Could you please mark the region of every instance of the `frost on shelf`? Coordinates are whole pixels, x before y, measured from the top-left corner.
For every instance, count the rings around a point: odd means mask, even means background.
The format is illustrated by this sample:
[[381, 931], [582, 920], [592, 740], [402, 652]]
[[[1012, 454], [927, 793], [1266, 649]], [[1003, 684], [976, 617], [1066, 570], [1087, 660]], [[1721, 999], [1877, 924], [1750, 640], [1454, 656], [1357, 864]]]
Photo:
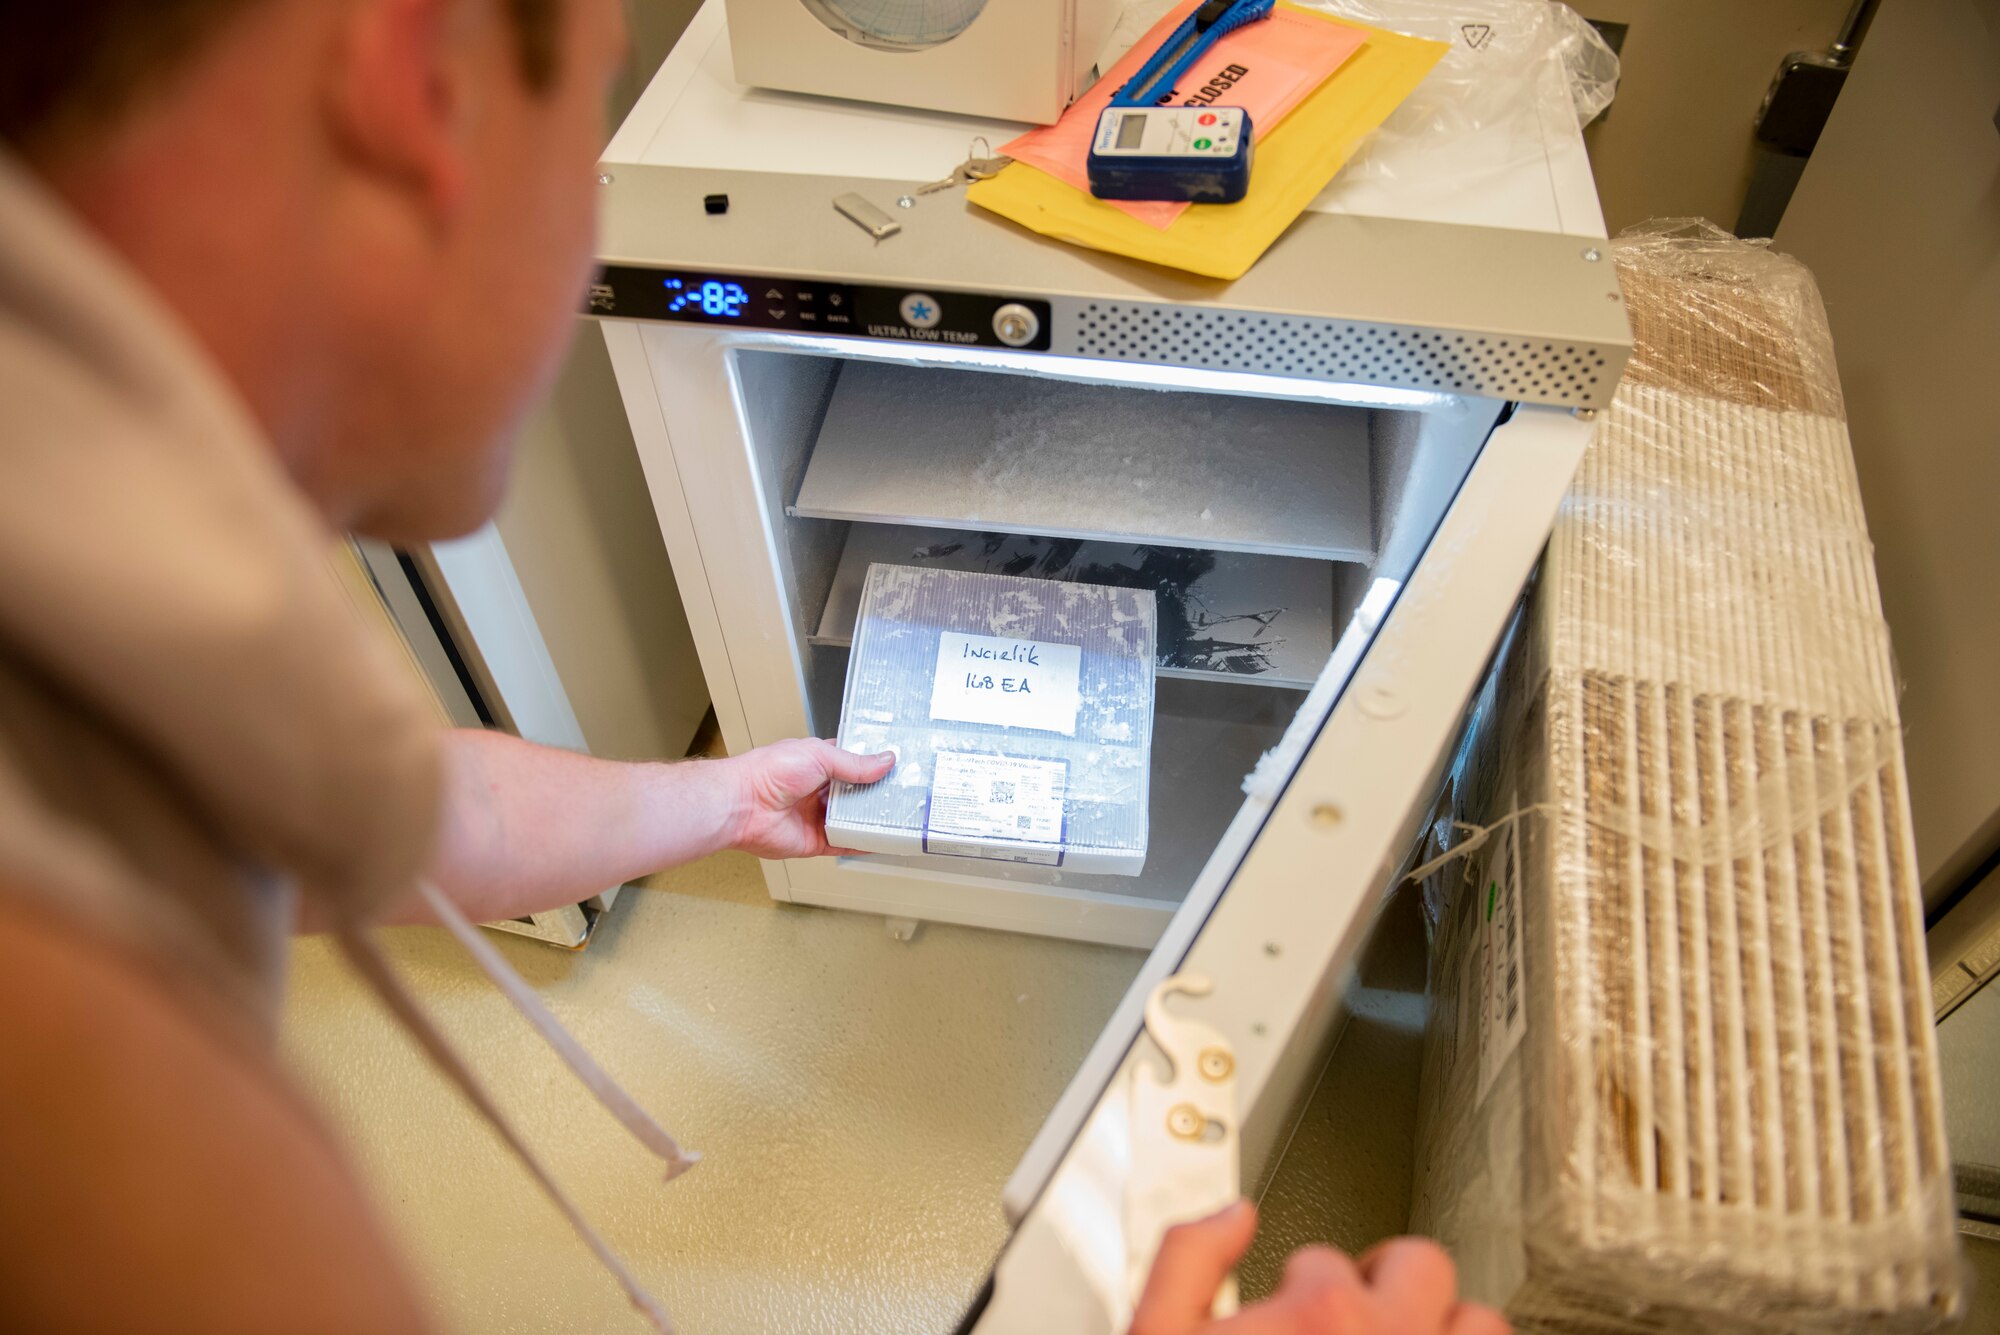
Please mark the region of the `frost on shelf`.
[[1138, 875], [1146, 855], [1156, 624], [1155, 599], [1147, 590], [875, 563], [868, 568], [843, 702], [840, 744], [861, 752], [895, 751], [898, 763], [887, 779], [869, 786], [834, 785], [826, 823], [832, 843], [871, 852], [935, 857], [965, 871], [966, 859], [1026, 863], [1087, 872]]

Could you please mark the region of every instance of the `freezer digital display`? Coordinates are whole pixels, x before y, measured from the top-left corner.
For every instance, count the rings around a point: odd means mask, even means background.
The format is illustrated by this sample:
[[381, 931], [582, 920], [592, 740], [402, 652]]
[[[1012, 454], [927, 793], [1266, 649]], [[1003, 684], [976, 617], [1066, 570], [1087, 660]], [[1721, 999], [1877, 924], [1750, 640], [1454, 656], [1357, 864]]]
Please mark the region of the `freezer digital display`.
[[712, 279], [698, 281], [670, 275], [663, 280], [663, 285], [672, 295], [668, 305], [669, 314], [690, 313], [696, 311], [715, 318], [740, 319], [750, 300], [746, 287], [737, 282]]

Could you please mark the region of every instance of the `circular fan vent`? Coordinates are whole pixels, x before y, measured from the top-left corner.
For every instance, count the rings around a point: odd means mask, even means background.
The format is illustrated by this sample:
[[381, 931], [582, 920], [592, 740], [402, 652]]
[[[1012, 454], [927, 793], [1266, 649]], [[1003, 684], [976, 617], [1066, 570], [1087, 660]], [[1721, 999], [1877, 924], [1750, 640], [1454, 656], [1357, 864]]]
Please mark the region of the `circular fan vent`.
[[917, 51], [940, 45], [963, 33], [984, 9], [988, 0], [802, 0], [806, 7], [828, 27], [854, 43], [874, 48], [897, 51]]

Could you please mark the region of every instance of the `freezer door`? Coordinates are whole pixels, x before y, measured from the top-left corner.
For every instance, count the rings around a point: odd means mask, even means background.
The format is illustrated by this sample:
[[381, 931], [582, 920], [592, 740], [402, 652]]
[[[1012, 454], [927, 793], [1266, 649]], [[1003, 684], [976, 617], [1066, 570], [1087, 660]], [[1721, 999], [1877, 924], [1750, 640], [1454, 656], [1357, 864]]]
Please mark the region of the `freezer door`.
[[[1007, 1187], [1005, 1203], [1017, 1226], [964, 1330], [991, 1335], [1113, 1335], [1129, 1325], [1134, 1274], [1144, 1275], [1152, 1242], [1127, 1246], [1127, 1203], [1135, 1194], [1183, 1219], [1226, 1205], [1230, 1186], [1196, 1170], [1178, 1181], [1172, 1168], [1133, 1168], [1172, 1162], [1150, 1121], [1134, 1121], [1134, 1073], [1155, 1080], [1168, 1069], [1143, 1019], [1147, 999], [1169, 975], [1206, 978], [1213, 990], [1167, 1003], [1174, 1015], [1214, 1030], [1230, 1056], [1241, 1181], [1257, 1182], [1311, 1083], [1337, 1020], [1345, 972], [1420, 830], [1469, 700], [1538, 555], [1593, 427], [1589, 421], [1557, 408], [1522, 408], [1493, 432], [1405, 585], [1380, 585], [1314, 688], [1287, 738], [1251, 778], [1247, 803]], [[1135, 1106], [1157, 1105], [1150, 1090]]]

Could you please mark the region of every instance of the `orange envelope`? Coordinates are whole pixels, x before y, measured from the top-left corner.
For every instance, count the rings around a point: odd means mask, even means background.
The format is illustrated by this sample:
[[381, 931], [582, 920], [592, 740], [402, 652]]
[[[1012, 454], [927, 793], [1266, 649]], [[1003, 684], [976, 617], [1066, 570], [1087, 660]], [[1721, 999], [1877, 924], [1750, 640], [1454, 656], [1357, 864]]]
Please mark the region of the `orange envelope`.
[[[1162, 101], [1161, 105], [1225, 105], [1245, 108], [1258, 142], [1365, 42], [1366, 31], [1324, 22], [1317, 17], [1280, 7], [1268, 19], [1253, 22], [1221, 38]], [[1086, 157], [1102, 110], [1202, 0], [1187, 0], [1168, 13], [1052, 126], [1033, 129], [1003, 147], [1001, 152], [1088, 193]], [[1184, 201], [1106, 201], [1115, 208], [1155, 228], [1165, 229], [1189, 207]]]
[[1259, 142], [1248, 195], [1236, 204], [1192, 204], [1169, 228], [1152, 227], [1037, 168], [1018, 162], [968, 188], [967, 201], [1047, 237], [1222, 280], [1240, 278], [1310, 204], [1364, 140], [1421, 82], [1447, 49], [1446, 44], [1328, 18], [1313, 11], [1297, 10], [1307, 20], [1362, 31], [1364, 44], [1333, 76], [1321, 82]]

